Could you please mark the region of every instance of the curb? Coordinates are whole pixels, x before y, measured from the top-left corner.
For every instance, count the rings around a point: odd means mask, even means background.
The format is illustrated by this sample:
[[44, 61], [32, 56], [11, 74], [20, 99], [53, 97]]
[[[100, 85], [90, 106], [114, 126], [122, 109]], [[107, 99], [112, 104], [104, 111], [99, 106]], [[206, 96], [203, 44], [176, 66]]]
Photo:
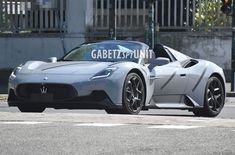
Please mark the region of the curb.
[[229, 97], [235, 97], [235, 92], [230, 92], [226, 93], [226, 96]]

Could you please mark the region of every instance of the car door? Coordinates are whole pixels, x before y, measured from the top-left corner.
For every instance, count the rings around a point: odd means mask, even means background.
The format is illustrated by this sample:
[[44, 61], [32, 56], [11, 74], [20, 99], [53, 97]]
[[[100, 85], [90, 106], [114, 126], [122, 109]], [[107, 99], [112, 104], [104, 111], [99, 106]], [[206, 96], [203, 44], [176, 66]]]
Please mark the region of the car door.
[[181, 65], [177, 60], [166, 65], [154, 67], [151, 73], [151, 77], [154, 83], [154, 89], [153, 98], [156, 103], [177, 103], [182, 102], [182, 97], [185, 93], [185, 89], [188, 82], [188, 70], [184, 68], [183, 69]]

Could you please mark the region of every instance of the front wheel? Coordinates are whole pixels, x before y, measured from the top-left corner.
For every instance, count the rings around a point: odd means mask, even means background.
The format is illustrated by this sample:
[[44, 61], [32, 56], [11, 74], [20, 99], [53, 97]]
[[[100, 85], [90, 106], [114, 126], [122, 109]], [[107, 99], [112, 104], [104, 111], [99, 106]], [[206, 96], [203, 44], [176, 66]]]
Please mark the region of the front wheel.
[[145, 99], [145, 86], [143, 81], [139, 75], [135, 73], [131, 73], [127, 75], [127, 76], [124, 83], [122, 99], [122, 108], [120, 109], [105, 109], [105, 111], [109, 114], [138, 114], [141, 110], [144, 105]]
[[208, 80], [205, 91], [204, 101], [204, 105], [203, 109], [196, 109], [192, 112], [197, 116], [214, 117], [216, 117], [221, 111], [224, 105], [225, 97], [225, 92], [221, 82], [218, 78], [213, 76]]
[[33, 105], [22, 104], [20, 105], [18, 105], [18, 109], [22, 112], [28, 113], [32, 112], [33, 113], [41, 113], [47, 108], [45, 106], [41, 105], [35, 105], [31, 106]]
[[122, 102], [123, 108], [123, 112], [127, 114], [138, 114], [141, 110], [144, 105], [145, 99], [145, 87], [143, 81], [139, 75], [135, 73], [131, 73], [126, 77], [123, 89], [123, 104]]

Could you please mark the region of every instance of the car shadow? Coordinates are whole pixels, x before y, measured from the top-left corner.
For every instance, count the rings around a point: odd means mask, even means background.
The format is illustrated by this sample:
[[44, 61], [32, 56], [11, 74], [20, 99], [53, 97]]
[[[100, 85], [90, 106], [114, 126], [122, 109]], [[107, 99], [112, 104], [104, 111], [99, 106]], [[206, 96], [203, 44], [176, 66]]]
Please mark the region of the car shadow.
[[138, 115], [149, 116], [164, 116], [177, 117], [198, 117], [194, 115], [190, 115], [178, 114], [140, 114]]

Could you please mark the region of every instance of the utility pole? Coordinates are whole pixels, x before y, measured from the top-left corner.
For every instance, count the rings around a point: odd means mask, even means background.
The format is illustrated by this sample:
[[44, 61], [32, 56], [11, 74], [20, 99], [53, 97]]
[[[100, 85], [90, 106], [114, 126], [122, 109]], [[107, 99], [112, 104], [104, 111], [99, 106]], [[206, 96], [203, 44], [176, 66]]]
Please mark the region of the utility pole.
[[232, 55], [231, 64], [232, 62], [231, 69], [232, 71], [231, 76], [232, 74], [231, 79], [231, 91], [234, 91], [234, 81], [235, 65], [235, 0], [233, 0], [233, 6], [232, 21], [232, 50], [231, 57]]
[[221, 8], [221, 11], [227, 15], [233, 16], [232, 17], [232, 42], [231, 59], [231, 91], [234, 91], [235, 85], [234, 87], [235, 82], [234, 84], [235, 63], [235, 0], [222, 0], [223, 4]]
[[155, 33], [154, 35], [155, 31], [155, 27], [154, 16], [155, 13], [153, 12], [155, 12], [154, 7], [154, 1], [156, 0], [147, 0], [148, 4], [149, 2], [148, 9], [149, 13], [148, 18], [148, 39], [147, 44], [152, 48], [154, 48], [155, 40], [154, 41], [155, 37]]
[[116, 4], [114, 4], [118, 1], [116, 0], [110, 0], [109, 3], [109, 39], [114, 40], [116, 40]]

